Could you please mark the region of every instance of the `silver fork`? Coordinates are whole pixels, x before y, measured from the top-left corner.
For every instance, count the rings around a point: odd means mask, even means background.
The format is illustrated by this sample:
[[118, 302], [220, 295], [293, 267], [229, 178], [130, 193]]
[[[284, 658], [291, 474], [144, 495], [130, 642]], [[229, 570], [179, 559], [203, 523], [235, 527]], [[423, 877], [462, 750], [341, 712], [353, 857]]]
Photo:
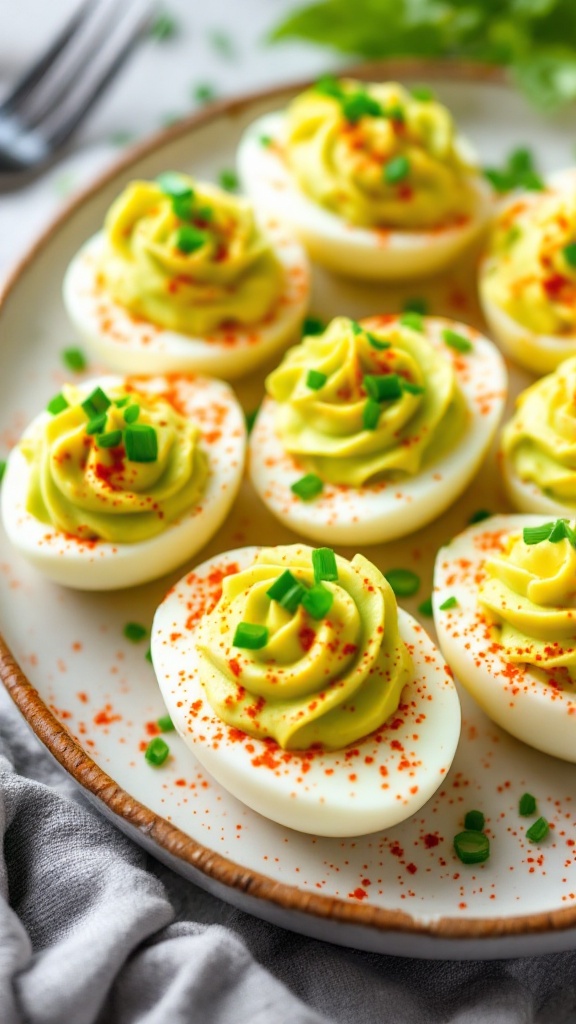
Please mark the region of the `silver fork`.
[[0, 105], [0, 188], [12, 187], [42, 168], [56, 156], [121, 68], [136, 45], [149, 31], [154, 18], [155, 0], [86, 0], [53, 43], [24, 75]]

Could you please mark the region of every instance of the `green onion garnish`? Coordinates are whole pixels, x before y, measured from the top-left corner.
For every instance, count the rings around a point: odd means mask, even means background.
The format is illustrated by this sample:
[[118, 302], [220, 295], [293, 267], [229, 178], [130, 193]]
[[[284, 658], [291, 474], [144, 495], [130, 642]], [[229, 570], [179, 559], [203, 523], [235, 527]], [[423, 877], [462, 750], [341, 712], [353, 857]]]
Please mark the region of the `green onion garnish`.
[[530, 816], [536, 813], [537, 809], [536, 799], [531, 793], [524, 793], [519, 800], [519, 814], [522, 816]]
[[472, 810], [466, 813], [464, 822], [466, 830], [481, 832], [483, 831], [485, 823], [485, 815], [480, 811], [476, 810]]
[[111, 448], [116, 447], [122, 443], [122, 432], [119, 428], [102, 434], [97, 434], [96, 439], [96, 445], [100, 448]]
[[553, 543], [557, 543], [567, 538], [573, 546], [576, 546], [576, 535], [566, 520], [558, 519], [555, 523], [548, 539]]
[[377, 428], [381, 413], [381, 407], [379, 403], [370, 397], [366, 402], [363, 409], [363, 427], [367, 430], [373, 430]]
[[194, 99], [200, 103], [208, 103], [215, 99], [217, 95], [217, 91], [214, 85], [208, 82], [201, 82], [194, 86], [192, 93]]
[[396, 596], [405, 597], [413, 596], [418, 590], [420, 586], [420, 577], [412, 571], [401, 568], [396, 568], [384, 573], [384, 575]]
[[540, 817], [530, 826], [526, 832], [526, 837], [532, 842], [540, 842], [549, 833], [549, 823], [544, 817]]
[[405, 180], [410, 171], [410, 163], [406, 156], [400, 155], [393, 158], [385, 165], [383, 174], [384, 180], [387, 184], [398, 184]]
[[377, 402], [389, 400], [395, 400], [401, 397], [402, 391], [399, 375], [395, 374], [387, 374], [383, 375], [365, 375], [363, 378], [363, 385], [368, 395]]
[[461, 353], [466, 353], [473, 350], [473, 346], [469, 339], [466, 338], [462, 335], [448, 328], [447, 328], [442, 331], [442, 336], [443, 340], [447, 346]]
[[145, 655], [145, 659], [151, 664], [153, 663], [152, 658], [151, 647], [148, 647], [148, 648]]
[[533, 527], [525, 527], [523, 530], [523, 540], [526, 545], [533, 545], [548, 540], [554, 526], [553, 521]]
[[402, 390], [408, 393], [415, 395], [425, 394], [425, 388], [422, 386], [409, 381], [407, 381], [401, 377], [400, 382]]
[[308, 371], [306, 382], [307, 387], [313, 390], [318, 390], [322, 388], [326, 382], [327, 378], [327, 375], [319, 371], [313, 369]]
[[131, 400], [129, 396], [123, 396], [123, 397], [115, 400], [114, 403], [115, 407], [120, 408], [125, 407]]
[[159, 14], [151, 25], [149, 32], [152, 37], [161, 42], [174, 38], [179, 34], [179, 25], [172, 15], [165, 12]]
[[189, 221], [192, 217], [194, 209], [194, 196], [192, 190], [190, 190], [190, 195], [176, 196], [172, 197], [172, 205], [173, 211], [177, 218], [184, 221]]
[[236, 191], [239, 186], [239, 180], [235, 171], [231, 169], [223, 169], [218, 176], [219, 183], [222, 188], [228, 191]]
[[323, 618], [329, 611], [332, 606], [334, 598], [333, 593], [320, 583], [318, 583], [306, 591], [302, 599], [302, 605], [307, 612], [312, 618], [317, 619]]
[[448, 610], [454, 608], [458, 606], [458, 602], [456, 596], [451, 596], [444, 601], [440, 606], [439, 604], [439, 610]]
[[314, 572], [314, 578], [316, 583], [323, 581], [334, 582], [338, 580], [338, 570], [335, 555], [333, 550], [326, 547], [314, 549], [312, 552], [312, 561]]
[[325, 322], [319, 318], [315, 317], [308, 317], [304, 319], [302, 326], [302, 336], [315, 336], [323, 333], [326, 327]]
[[86, 368], [87, 362], [85, 355], [79, 348], [67, 348], [62, 351], [61, 354], [63, 362], [67, 368], [74, 372], [81, 372]]
[[417, 313], [422, 316], [426, 315], [428, 308], [427, 300], [421, 297], [411, 297], [404, 302], [403, 309], [403, 313]]
[[147, 627], [139, 623], [133, 622], [127, 622], [123, 629], [123, 634], [125, 638], [134, 643], [138, 643], [148, 635], [148, 631]]
[[341, 106], [342, 112], [347, 121], [353, 124], [357, 123], [363, 116], [371, 116], [375, 117], [382, 116], [383, 112], [381, 105], [372, 97], [367, 93], [361, 90], [352, 94], [344, 96], [341, 100]]
[[432, 601], [431, 597], [427, 597], [418, 607], [418, 612], [422, 615], [429, 617], [433, 617], [433, 610]]
[[404, 123], [405, 119], [405, 115], [403, 109], [397, 104], [389, 106], [382, 111], [383, 116], [391, 120], [398, 121], [396, 122]]
[[468, 521], [469, 525], [475, 524], [485, 520], [486, 519], [491, 517], [493, 513], [488, 510], [480, 509], [473, 512]]
[[6, 460], [0, 460], [0, 482], [1, 482], [5, 474], [7, 464]]
[[182, 175], [177, 172], [171, 171], [167, 171], [157, 176], [155, 180], [162, 191], [167, 195], [171, 197], [193, 197], [194, 194], [188, 180]]
[[490, 854], [490, 846], [488, 837], [483, 832], [468, 830], [461, 832], [455, 836], [453, 841], [456, 854], [461, 861], [466, 864], [470, 864], [481, 863], [487, 860]]
[[434, 100], [435, 96], [434, 91], [427, 86], [416, 86], [411, 88], [411, 95], [417, 100], [421, 102], [428, 102]]
[[265, 647], [268, 641], [268, 628], [263, 625], [241, 622], [236, 628], [233, 640], [233, 646], [235, 647], [253, 650], [257, 650]]
[[260, 409], [260, 405], [257, 408], [250, 411], [245, 411], [245, 420], [247, 433], [250, 434], [252, 430]]
[[140, 406], [135, 403], [126, 407], [124, 414], [124, 420], [127, 424], [131, 424], [135, 422], [138, 418], [140, 413]]
[[104, 428], [106, 424], [107, 414], [103, 412], [91, 419], [86, 426], [86, 433], [90, 435], [99, 434]]
[[576, 268], [576, 241], [565, 246], [562, 251], [564, 258], [568, 265], [572, 268]]
[[145, 758], [152, 766], [160, 766], [165, 762], [170, 753], [170, 749], [167, 743], [161, 737], [155, 736], [148, 744], [145, 751]]
[[141, 463], [154, 462], [158, 456], [158, 440], [156, 430], [151, 426], [137, 423], [132, 425], [127, 425], [125, 432], [125, 447], [128, 460]]
[[265, 148], [267, 148], [271, 146], [273, 142], [273, 138], [271, 136], [263, 134], [259, 136], [259, 141], [261, 145]]
[[292, 484], [290, 489], [297, 497], [304, 501], [312, 500], [322, 492], [324, 486], [323, 481], [316, 475], [311, 473], [304, 476]]
[[314, 90], [322, 94], [339, 100], [343, 95], [343, 89], [339, 82], [334, 76], [327, 75], [322, 77], [314, 84]]
[[171, 718], [170, 715], [167, 714], [157, 719], [156, 723], [159, 729], [163, 732], [167, 732], [174, 731], [175, 727]]
[[191, 225], [185, 224], [178, 228], [176, 232], [175, 241], [176, 248], [185, 254], [189, 254], [196, 251], [206, 243], [208, 236], [206, 232], [202, 231]]
[[388, 349], [391, 347], [391, 343], [387, 341], [384, 341], [376, 337], [373, 333], [368, 331], [364, 331], [364, 333], [367, 338], [369, 342], [370, 346], [380, 351]]
[[81, 404], [81, 405], [90, 421], [100, 414], [106, 412], [112, 402], [101, 388], [97, 387], [91, 393]]
[[301, 602], [307, 588], [287, 569], [275, 581], [272, 585], [266, 592], [269, 597], [277, 602], [289, 612], [293, 613]]
[[399, 319], [400, 324], [422, 333], [424, 332], [424, 326], [422, 316], [418, 311], [409, 311], [404, 313], [403, 313]]
[[51, 399], [46, 408], [51, 414], [56, 415], [70, 406], [66, 399], [61, 393], [57, 395]]

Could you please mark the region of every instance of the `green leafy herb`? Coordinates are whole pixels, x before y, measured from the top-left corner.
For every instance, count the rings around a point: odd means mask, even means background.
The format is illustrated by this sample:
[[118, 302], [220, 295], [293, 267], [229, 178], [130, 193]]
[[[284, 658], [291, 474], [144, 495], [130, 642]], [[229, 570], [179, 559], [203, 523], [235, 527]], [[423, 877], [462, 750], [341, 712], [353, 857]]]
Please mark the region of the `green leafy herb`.
[[218, 179], [220, 186], [227, 191], [237, 191], [239, 187], [239, 180], [235, 171], [231, 169], [223, 169], [219, 174]]
[[127, 622], [123, 629], [123, 634], [125, 638], [134, 643], [138, 643], [146, 637], [148, 636], [148, 631], [147, 627], [139, 623], [133, 622]]
[[544, 183], [536, 168], [533, 155], [527, 148], [523, 147], [514, 150], [509, 154], [502, 168], [489, 167], [484, 169], [484, 175], [497, 192], [507, 192], [518, 187], [529, 190], [540, 190], [544, 189]]
[[157, 16], [150, 29], [150, 35], [159, 42], [163, 42], [177, 37], [180, 31], [178, 23], [174, 17], [167, 12], [162, 12]]
[[412, 571], [402, 568], [396, 568], [388, 571], [383, 574], [390, 585], [395, 595], [399, 597], [409, 597], [415, 595], [420, 586], [420, 577]]
[[80, 348], [68, 348], [61, 351], [61, 354], [64, 365], [73, 372], [81, 372], [86, 368], [87, 362], [86, 357]]
[[431, 597], [427, 597], [418, 607], [418, 612], [422, 615], [428, 617], [433, 617], [433, 610], [432, 601]]
[[342, 87], [337, 79], [333, 76], [326, 75], [322, 77], [315, 83], [314, 88], [316, 91], [324, 95], [340, 100], [344, 95]]
[[302, 326], [302, 336], [315, 336], [323, 333], [326, 327], [326, 323], [322, 319], [315, 317], [308, 317], [304, 319]]
[[341, 103], [342, 112], [347, 121], [353, 124], [358, 122], [363, 116], [381, 116], [383, 112], [380, 104], [367, 93], [363, 91], [358, 91], [351, 94], [342, 96]]

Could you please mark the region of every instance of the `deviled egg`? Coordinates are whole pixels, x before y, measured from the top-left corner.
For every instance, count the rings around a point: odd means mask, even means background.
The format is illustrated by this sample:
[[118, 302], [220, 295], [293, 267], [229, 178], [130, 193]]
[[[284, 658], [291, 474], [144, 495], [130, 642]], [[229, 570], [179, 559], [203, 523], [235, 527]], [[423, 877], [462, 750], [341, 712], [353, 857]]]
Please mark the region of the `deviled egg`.
[[504, 428], [501, 440], [501, 460], [504, 482], [512, 504], [522, 512], [541, 513], [548, 516], [572, 518], [576, 513], [576, 406], [573, 399], [576, 394], [576, 356], [561, 363], [555, 372], [539, 380], [519, 395], [514, 415]]
[[312, 539], [339, 544], [372, 544], [403, 536], [433, 520], [454, 502], [472, 480], [488, 450], [503, 411], [507, 384], [505, 365], [496, 347], [471, 327], [448, 320], [411, 314], [376, 316], [357, 322], [341, 316], [333, 320], [323, 334], [305, 337], [301, 343], [289, 350], [278, 368], [266, 380], [267, 393], [250, 437], [249, 473], [261, 499], [284, 524]]
[[576, 716], [576, 526], [564, 520], [544, 522], [541, 516], [501, 515], [472, 526], [439, 551], [435, 569], [433, 603], [435, 624], [442, 653], [457, 677], [491, 719], [514, 736], [541, 751], [576, 763], [574, 736]]
[[189, 558], [215, 533], [227, 515], [241, 483], [245, 452], [244, 416], [230, 388], [222, 382], [199, 377], [105, 378], [66, 386], [32, 422], [18, 445], [10, 452], [2, 488], [2, 519], [9, 539], [25, 558], [57, 583], [85, 590], [107, 590], [131, 586], [162, 576]]
[[544, 190], [513, 194], [503, 205], [494, 225], [486, 256], [481, 266], [479, 284], [482, 307], [492, 334], [514, 360], [535, 373], [546, 373], [555, 369], [565, 359], [576, 355], [576, 170], [572, 169], [551, 176]]
[[358, 835], [393, 826], [416, 812], [444, 781], [456, 750], [460, 728], [460, 705], [451, 676], [429, 637], [415, 620], [397, 608], [394, 594], [379, 570], [359, 554], [350, 562], [328, 550], [295, 545], [272, 548], [244, 548], [228, 552], [199, 566], [172, 589], [155, 614], [152, 633], [152, 659], [164, 700], [175, 726], [206, 770], [239, 800], [274, 821], [300, 831], [327, 836]]
[[491, 210], [492, 190], [480, 174], [472, 148], [457, 133], [450, 112], [427, 92], [412, 92], [396, 83], [363, 83], [350, 79], [324, 79], [295, 98], [285, 111], [265, 115], [250, 126], [241, 141], [238, 154], [238, 170], [245, 191], [260, 208], [286, 223], [298, 234], [313, 259], [332, 270], [354, 277], [378, 279], [406, 279], [437, 272], [450, 264], [481, 230]]
[[72, 261], [64, 280], [64, 300], [69, 316], [95, 356], [116, 372], [149, 374], [202, 372], [231, 379], [249, 372], [297, 337], [309, 300], [309, 266], [301, 245], [271, 217], [256, 220], [251, 204], [212, 185], [199, 183], [186, 175], [169, 172], [150, 182], [137, 180], [129, 184], [109, 209], [103, 230], [89, 240]]

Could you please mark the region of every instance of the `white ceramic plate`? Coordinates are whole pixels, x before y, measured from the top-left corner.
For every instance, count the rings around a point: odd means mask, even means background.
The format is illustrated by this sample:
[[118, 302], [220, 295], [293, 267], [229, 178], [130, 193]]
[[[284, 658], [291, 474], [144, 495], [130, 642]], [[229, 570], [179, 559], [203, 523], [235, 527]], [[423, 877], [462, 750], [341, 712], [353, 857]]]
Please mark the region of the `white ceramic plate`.
[[[175, 733], [168, 737], [173, 755], [162, 769], [151, 769], [141, 753], [164, 706], [143, 644], [133, 645], [121, 633], [127, 620], [150, 624], [158, 602], [189, 565], [152, 585], [110, 594], [70, 592], [44, 580], [14, 553], [0, 534], [0, 626], [7, 648], [0, 643], [0, 669], [7, 687], [43, 743], [122, 829], [181, 874], [242, 908], [286, 927], [334, 942], [382, 952], [433, 958], [502, 957], [566, 950], [576, 942], [576, 768], [527, 748], [490, 723], [463, 693], [463, 735], [452, 770], [436, 796], [410, 820], [391, 830], [358, 839], [319, 839], [282, 828], [249, 811], [210, 780]], [[66, 380], [60, 350], [78, 343], [61, 305], [61, 283], [67, 263], [85, 239], [97, 229], [111, 200], [132, 176], [150, 177], [170, 167], [210, 178], [233, 164], [236, 141], [250, 120], [286, 103], [288, 90], [219, 106], [171, 130], [135, 152], [67, 212], [38, 245], [12, 280], [0, 313], [0, 459], [18, 438], [22, 428]], [[476, 145], [485, 164], [498, 164], [513, 145], [536, 142], [544, 172], [565, 166], [572, 160], [571, 115], [545, 120], [526, 108], [520, 97], [488, 75], [463, 68], [427, 68], [412, 64], [403, 68], [420, 82], [438, 77], [437, 90]], [[313, 313], [326, 317], [339, 313], [355, 317], [395, 310], [408, 295], [426, 296], [432, 312], [482, 325], [474, 295], [473, 257], [449, 276], [397, 290], [343, 281], [315, 271]], [[402, 541], [366, 552], [383, 569], [400, 566], [413, 568], [422, 578], [420, 593], [405, 605], [410, 612], [429, 594], [434, 553], [479, 507], [506, 511], [492, 458], [456, 507], [432, 525]], [[195, 561], [243, 544], [287, 543], [295, 537], [273, 519], [245, 481], [231, 518]], [[493, 852], [484, 865], [467, 867], [456, 859], [451, 844], [468, 809], [484, 811]], [[525, 841], [526, 820], [517, 816], [518, 797], [527, 790], [537, 795], [539, 809], [552, 823], [552, 835], [538, 848]], [[240, 382], [236, 389], [246, 409], [253, 409], [261, 398], [263, 373]], [[513, 391], [528, 384], [528, 375], [513, 372]], [[402, 72], [381, 66], [371, 73], [385, 78]], [[93, 376], [103, 368], [92, 364], [86, 373]]]

